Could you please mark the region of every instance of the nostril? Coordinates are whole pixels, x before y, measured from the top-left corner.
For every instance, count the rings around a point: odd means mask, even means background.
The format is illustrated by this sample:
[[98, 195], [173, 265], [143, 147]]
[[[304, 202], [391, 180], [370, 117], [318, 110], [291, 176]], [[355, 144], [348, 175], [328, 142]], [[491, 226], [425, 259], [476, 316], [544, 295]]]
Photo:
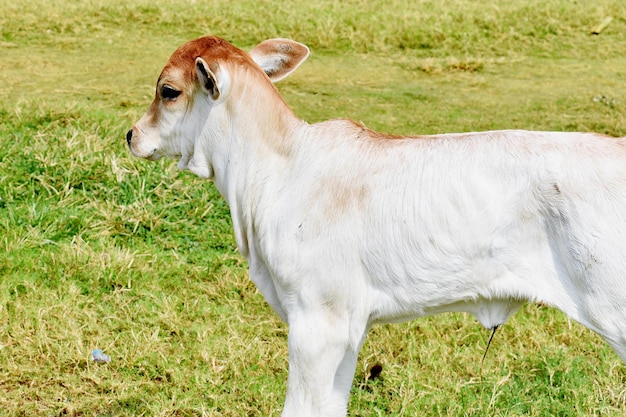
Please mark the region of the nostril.
[[126, 136], [126, 140], [128, 145], [130, 146], [132, 139], [133, 134], [133, 130], [131, 129], [127, 132]]

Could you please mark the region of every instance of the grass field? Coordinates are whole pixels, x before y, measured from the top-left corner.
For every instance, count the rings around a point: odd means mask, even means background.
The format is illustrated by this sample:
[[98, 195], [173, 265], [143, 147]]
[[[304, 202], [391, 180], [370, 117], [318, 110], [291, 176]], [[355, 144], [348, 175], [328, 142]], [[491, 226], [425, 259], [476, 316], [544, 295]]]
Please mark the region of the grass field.
[[[287, 375], [287, 327], [278, 320], [248, 279], [246, 261], [236, 252], [228, 211], [212, 184], [176, 170], [173, 161], [153, 163], [133, 159], [125, 147], [124, 134], [149, 106], [159, 72], [172, 51], [185, 41], [208, 33], [224, 37], [247, 49], [269, 37], [291, 37], [312, 47], [312, 56], [293, 76], [278, 85], [283, 95], [299, 116], [310, 122], [345, 116], [385, 132], [408, 134], [511, 128], [594, 131], [616, 136], [626, 136], [626, 4], [621, 0], [498, 0], [489, 3], [476, 0], [324, 0], [295, 5], [285, 1], [101, 0], [0, 0], [0, 365], [0, 416], [263, 416], [280, 414]], [[480, 363], [489, 335], [470, 315], [450, 314], [374, 329], [361, 354], [350, 404], [351, 416], [621, 416], [626, 414], [626, 367], [596, 335], [551, 308], [528, 305], [498, 332], [481, 369]], [[112, 357], [109, 364], [92, 363], [89, 353], [98, 347]], [[613, 20], [598, 36], [589, 33], [608, 16]], [[379, 363], [384, 368], [379, 378], [369, 379], [370, 368]]]

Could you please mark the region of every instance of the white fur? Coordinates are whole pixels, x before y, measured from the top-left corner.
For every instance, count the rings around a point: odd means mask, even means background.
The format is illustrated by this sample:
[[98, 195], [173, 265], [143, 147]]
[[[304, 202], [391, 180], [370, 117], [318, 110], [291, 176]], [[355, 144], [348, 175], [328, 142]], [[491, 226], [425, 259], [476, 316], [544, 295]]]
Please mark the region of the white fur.
[[[369, 328], [376, 323], [400, 321], [447, 311], [470, 311], [487, 329], [502, 324], [526, 301], [538, 301], [554, 306], [602, 336], [626, 361], [626, 140], [585, 133], [509, 131], [441, 135], [399, 139], [380, 135], [350, 121], [338, 120], [310, 125], [295, 117], [257, 66], [230, 65], [228, 59], [222, 59], [215, 77], [223, 80], [220, 98], [212, 102], [194, 80], [183, 80], [195, 86], [178, 109], [160, 105], [160, 124], [149, 128], [149, 114], [133, 128], [131, 149], [140, 156], [153, 159], [157, 154], [182, 158], [180, 166], [213, 181], [230, 206], [238, 246], [249, 262], [250, 276], [278, 315], [289, 324], [290, 370], [283, 416], [344, 416], [358, 353]], [[262, 64], [281, 62], [254, 49], [251, 56]]]

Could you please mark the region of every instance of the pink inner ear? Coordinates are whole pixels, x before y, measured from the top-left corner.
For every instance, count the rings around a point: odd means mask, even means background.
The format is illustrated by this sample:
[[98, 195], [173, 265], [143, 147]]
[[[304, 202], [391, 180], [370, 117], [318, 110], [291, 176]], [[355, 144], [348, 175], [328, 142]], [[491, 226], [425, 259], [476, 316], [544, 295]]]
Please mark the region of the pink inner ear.
[[286, 77], [298, 67], [309, 56], [309, 49], [304, 45], [289, 39], [271, 39], [263, 42], [250, 51], [250, 55], [257, 64], [259, 64], [264, 71], [274, 83]]
[[198, 73], [199, 79], [203, 86], [209, 93], [214, 100], [218, 100], [220, 93], [216, 83], [215, 75], [214, 74], [204, 60], [199, 57], [196, 61], [196, 69]]

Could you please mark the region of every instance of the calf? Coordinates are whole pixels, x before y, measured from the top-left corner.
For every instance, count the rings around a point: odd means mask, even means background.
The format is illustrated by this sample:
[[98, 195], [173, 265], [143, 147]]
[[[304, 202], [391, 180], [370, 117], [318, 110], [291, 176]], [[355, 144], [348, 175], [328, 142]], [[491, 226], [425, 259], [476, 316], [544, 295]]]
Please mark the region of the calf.
[[149, 110], [126, 135], [132, 154], [153, 161], [165, 156], [179, 159], [178, 167], [212, 180], [229, 205], [238, 249], [249, 261], [250, 277], [279, 316], [289, 325], [289, 372], [283, 416], [345, 416], [358, 353], [370, 327], [377, 323], [396, 322], [442, 312], [463, 311], [472, 313], [488, 329], [502, 324], [527, 300], [552, 305], [602, 336], [626, 361], [626, 140], [590, 133], [508, 131], [405, 137], [384, 135], [348, 120], [334, 120], [310, 125], [295, 116], [272, 84], [294, 71], [309, 55], [308, 47], [288, 39], [269, 39], [247, 53], [219, 38], [204, 37], [186, 43], [174, 52], [158, 79], [155, 98]]

